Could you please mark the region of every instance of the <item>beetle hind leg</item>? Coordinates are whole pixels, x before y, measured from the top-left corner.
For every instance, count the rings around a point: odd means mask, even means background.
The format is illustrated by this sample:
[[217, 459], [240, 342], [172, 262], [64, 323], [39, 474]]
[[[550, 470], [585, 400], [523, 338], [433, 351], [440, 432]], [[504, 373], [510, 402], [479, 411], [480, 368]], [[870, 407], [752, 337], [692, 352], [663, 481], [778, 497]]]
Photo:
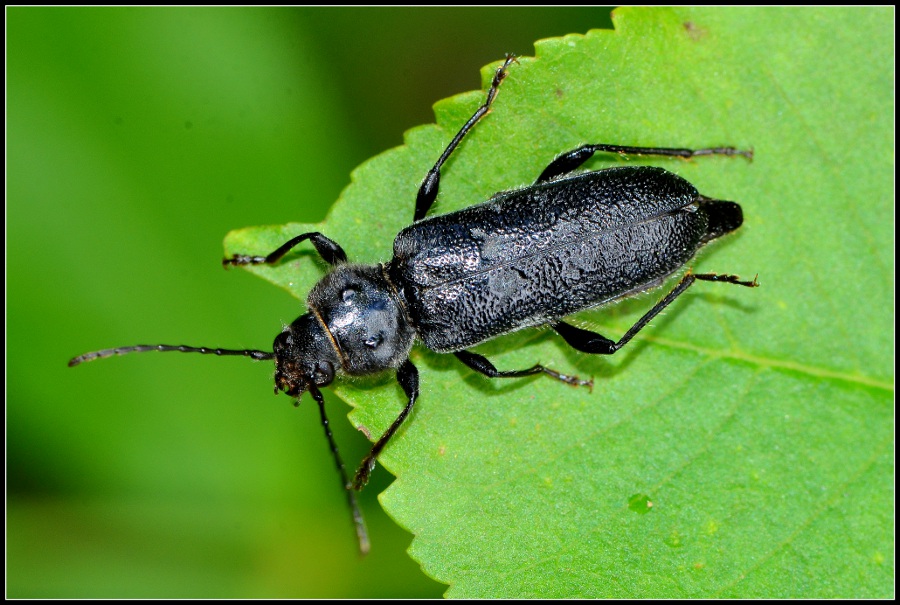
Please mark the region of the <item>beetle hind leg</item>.
[[510, 378], [530, 376], [542, 373], [567, 384], [574, 386], [587, 386], [590, 390], [593, 386], [593, 380], [582, 380], [576, 376], [566, 375], [538, 364], [524, 370], [500, 371], [485, 357], [468, 351], [460, 351], [453, 353], [457, 358], [470, 368], [490, 378]]
[[661, 300], [655, 305], [630, 328], [620, 340], [614, 341], [594, 332], [573, 326], [561, 321], [553, 322], [551, 326], [570, 346], [583, 353], [610, 355], [622, 348], [627, 343], [657, 315], [690, 287], [697, 280], [729, 283], [746, 287], [758, 287], [756, 276], [752, 281], [741, 280], [736, 275], [722, 274], [695, 274], [688, 271], [677, 285]]

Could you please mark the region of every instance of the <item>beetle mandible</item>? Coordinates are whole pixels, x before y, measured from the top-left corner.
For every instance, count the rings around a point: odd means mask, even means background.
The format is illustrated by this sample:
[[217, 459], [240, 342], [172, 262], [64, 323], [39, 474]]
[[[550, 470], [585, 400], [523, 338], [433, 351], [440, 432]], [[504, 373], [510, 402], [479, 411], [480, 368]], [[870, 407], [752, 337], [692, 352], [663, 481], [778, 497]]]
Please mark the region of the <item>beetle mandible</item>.
[[[347, 496], [362, 553], [369, 551], [367, 531], [354, 493], [366, 484], [377, 458], [411, 412], [419, 394], [418, 372], [408, 356], [416, 339], [433, 351], [454, 354], [464, 365], [489, 378], [505, 378], [544, 374], [577, 387], [593, 384], [537, 364], [524, 370], [498, 370], [488, 359], [468, 349], [494, 337], [528, 327], [549, 326], [569, 345], [583, 353], [608, 355], [616, 352], [697, 280], [757, 287], [756, 278], [747, 282], [728, 274], [694, 274], [689, 269], [676, 286], [616, 341], [562, 321], [563, 317], [656, 287], [682, 268], [705, 243], [740, 228], [743, 219], [740, 205], [703, 196], [683, 178], [657, 167], [629, 166], [575, 173], [595, 152], [688, 158], [706, 155], [743, 156], [752, 160], [752, 152], [729, 147], [695, 149], [634, 147], [608, 144], [589, 144], [557, 156], [530, 186], [497, 194], [484, 203], [444, 215], [425, 217], [438, 195], [441, 168], [473, 126], [488, 112], [515, 56], [509, 54], [495, 73], [485, 101], [451, 140], [418, 189], [412, 225], [396, 235], [392, 260], [373, 266], [349, 264], [341, 246], [317, 231], [298, 235], [266, 256], [236, 255], [223, 260], [223, 266], [274, 264], [301, 242], [308, 240], [331, 269], [313, 288], [307, 298], [307, 310], [275, 338], [272, 352], [168, 345], [141, 345], [101, 350], [74, 357], [68, 365], [134, 352], [173, 351], [242, 356], [275, 362], [275, 388], [299, 400], [307, 390], [318, 405], [323, 427]], [[407, 400], [406, 406], [365, 457], [351, 482], [348, 477], [329, 426], [320, 389], [341, 374], [357, 376], [382, 372], [393, 368]]]

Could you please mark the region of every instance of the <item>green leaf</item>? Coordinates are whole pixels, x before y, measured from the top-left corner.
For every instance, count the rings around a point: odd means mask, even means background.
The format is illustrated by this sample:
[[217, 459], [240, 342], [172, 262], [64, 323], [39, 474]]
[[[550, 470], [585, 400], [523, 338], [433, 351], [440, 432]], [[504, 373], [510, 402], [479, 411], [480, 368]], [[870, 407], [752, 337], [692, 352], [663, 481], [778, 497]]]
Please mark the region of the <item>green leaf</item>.
[[[706, 195], [740, 202], [746, 221], [739, 233], [709, 247], [692, 264], [696, 270], [758, 275], [761, 288], [750, 290], [699, 283], [617, 355], [603, 358], [575, 353], [549, 331], [529, 330], [491, 341], [478, 349], [502, 369], [520, 369], [535, 363], [597, 379], [593, 393], [541, 378], [501, 381], [477, 376], [453, 359], [416, 347], [411, 358], [421, 372], [422, 395], [410, 419], [379, 460], [397, 479], [380, 498], [388, 513], [416, 535], [409, 553], [455, 597], [891, 597], [893, 593], [893, 109], [892, 11], [888, 9], [619, 9], [615, 29], [539, 41], [535, 55], [513, 65], [492, 110], [446, 164], [435, 214], [481, 202], [495, 192], [529, 184], [555, 155], [586, 142], [688, 147], [728, 145], [755, 149], [755, 160], [714, 157], [689, 161], [604, 157], [587, 164], [592, 169], [625, 162], [661, 165], [684, 176]], [[228, 235], [226, 253], [267, 253], [294, 235], [315, 228], [342, 244], [354, 262], [373, 263], [390, 258], [392, 238], [411, 218], [417, 185], [453, 135], [485, 97], [474, 91], [436, 104], [437, 123], [406, 132], [405, 144], [361, 165], [324, 224], [247, 229]], [[351, 420], [373, 438], [385, 430], [404, 404], [399, 387], [387, 375], [379, 380], [340, 383], [334, 390], [356, 408]], [[311, 250], [303, 249], [275, 267], [252, 270], [302, 298], [324, 269]], [[582, 314], [577, 322], [611, 337], [621, 335], [662, 293]], [[481, 70], [486, 87], [496, 64]]]

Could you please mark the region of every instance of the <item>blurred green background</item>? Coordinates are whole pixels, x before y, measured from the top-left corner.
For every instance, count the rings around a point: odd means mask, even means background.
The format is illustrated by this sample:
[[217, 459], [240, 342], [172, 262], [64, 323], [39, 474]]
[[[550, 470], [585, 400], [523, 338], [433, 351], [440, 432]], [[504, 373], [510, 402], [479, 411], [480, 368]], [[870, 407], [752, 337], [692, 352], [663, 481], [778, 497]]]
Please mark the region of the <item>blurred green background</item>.
[[[221, 270], [222, 239], [229, 230], [252, 225], [321, 220], [362, 160], [401, 143], [404, 130], [434, 120], [430, 105], [444, 97], [480, 87], [479, 68], [509, 52], [532, 55], [534, 39], [612, 26], [605, 8], [476, 9], [10, 8], [7, 12], [7, 591], [9, 597], [437, 597], [445, 587], [427, 578], [405, 552], [411, 537], [384, 515], [375, 497], [392, 479], [380, 469], [360, 499], [370, 527], [373, 553], [361, 560], [315, 406], [307, 399], [295, 410], [286, 396], [272, 397], [272, 364], [171, 353], [137, 355], [66, 368], [67, 359], [89, 350], [144, 342], [267, 349], [280, 328], [302, 312], [299, 301], [240, 270]], [[330, 416], [345, 459], [352, 465], [364, 455], [369, 443], [345, 421], [347, 406], [329, 397]]]

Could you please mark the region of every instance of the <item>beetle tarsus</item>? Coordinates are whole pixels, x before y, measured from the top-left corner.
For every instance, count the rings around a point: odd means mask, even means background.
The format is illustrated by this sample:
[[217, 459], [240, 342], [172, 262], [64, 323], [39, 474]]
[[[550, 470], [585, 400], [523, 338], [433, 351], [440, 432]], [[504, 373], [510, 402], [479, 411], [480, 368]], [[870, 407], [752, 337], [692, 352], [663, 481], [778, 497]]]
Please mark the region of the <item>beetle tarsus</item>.
[[575, 387], [587, 387], [591, 393], [594, 385], [592, 377], [590, 380], [583, 380], [574, 375], [566, 375], [540, 365], [537, 365], [532, 369], [537, 368], [545, 374], [560, 381]]
[[260, 256], [238, 255], [234, 255], [231, 257], [227, 257], [222, 260], [223, 267], [227, 268], [230, 266], [239, 266], [263, 264], [266, 262], [266, 257]]

